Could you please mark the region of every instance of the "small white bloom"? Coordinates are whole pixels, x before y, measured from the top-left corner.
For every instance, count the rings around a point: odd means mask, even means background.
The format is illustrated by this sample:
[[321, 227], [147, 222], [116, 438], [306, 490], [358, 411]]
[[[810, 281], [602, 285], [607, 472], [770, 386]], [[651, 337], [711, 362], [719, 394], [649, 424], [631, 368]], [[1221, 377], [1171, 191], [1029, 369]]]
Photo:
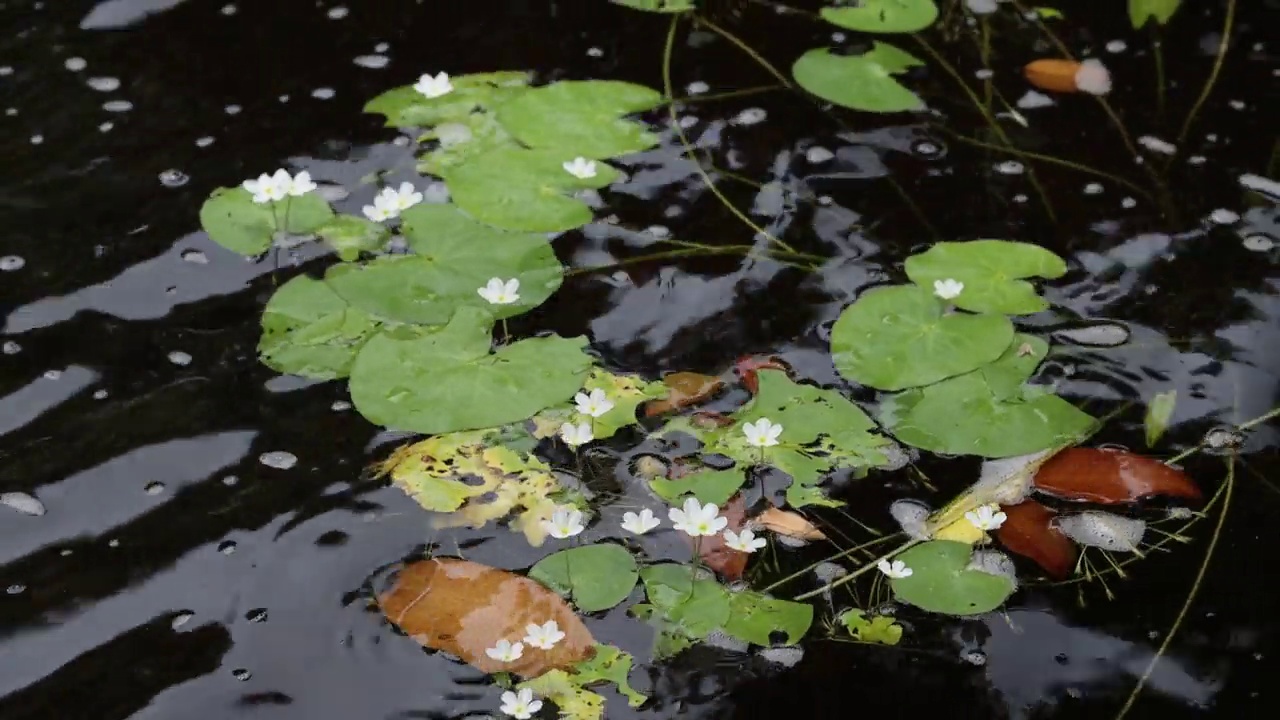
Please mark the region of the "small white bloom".
[[518, 279], [514, 278], [504, 281], [500, 278], [496, 277], [490, 279], [484, 287], [477, 289], [478, 294], [491, 304], [499, 305], [512, 304], [519, 300], [518, 288], [520, 284]]
[[897, 579], [909, 577], [913, 574], [913, 570], [905, 565], [903, 561], [899, 560], [895, 560], [891, 563], [887, 560], [880, 560], [876, 567], [887, 577]]
[[639, 514], [629, 511], [624, 513], [621, 525], [622, 529], [638, 535], [644, 534], [660, 525], [660, 520], [656, 518], [652, 510], [645, 508]]
[[541, 625], [531, 623], [526, 626], [526, 635], [523, 639], [524, 643], [536, 648], [547, 650], [552, 649], [558, 642], [566, 637], [565, 633], [559, 629], [558, 624], [555, 620], [551, 620]]
[[535, 699], [531, 690], [523, 687], [518, 693], [509, 691], [504, 692], [501, 697], [502, 701], [500, 708], [502, 712], [518, 720], [530, 720], [542, 707], [542, 701]]
[[736, 533], [731, 530], [725, 530], [723, 534], [726, 544], [729, 548], [746, 553], [752, 553], [761, 548], [765, 547], [767, 541], [763, 538], [756, 538], [751, 529], [745, 529], [740, 533]]
[[385, 195], [378, 195], [374, 200], [373, 204], [363, 206], [362, 211], [367, 218], [375, 222], [382, 222], [397, 217], [398, 213], [391, 198]]
[[779, 424], [774, 424], [767, 418], [760, 418], [754, 423], [746, 423], [743, 427], [743, 431], [749, 443], [754, 446], [763, 448], [777, 445], [783, 426]]
[[597, 165], [595, 161], [587, 159], [583, 157], [577, 157], [573, 160], [562, 163], [562, 167], [569, 173], [575, 177], [581, 179], [587, 179], [594, 178], [597, 174]]
[[[263, 173], [255, 180], [247, 180], [242, 183], [243, 188], [253, 195], [253, 202], [260, 204], [282, 200], [287, 195], [287, 188], [285, 184], [280, 182], [277, 177]], [[284, 177], [289, 178], [286, 172]]]
[[675, 528], [693, 537], [704, 536], [712, 536], [721, 532], [728, 525], [728, 518], [720, 517], [717, 505], [709, 503], [703, 506], [695, 497], [688, 497], [684, 502], [682, 508], [670, 508], [668, 515]]
[[433, 77], [429, 74], [422, 75], [414, 86], [415, 90], [429, 99], [441, 97], [450, 93], [454, 89], [448, 74], [443, 71]]
[[494, 647], [485, 649], [485, 652], [489, 657], [500, 662], [513, 662], [521, 657], [523, 653], [523, 644], [519, 642], [513, 643], [506, 639], [500, 639]]
[[560, 429], [560, 437], [566, 444], [574, 448], [592, 441], [594, 438], [590, 423], [571, 424], [573, 423], [563, 423]]
[[614, 403], [608, 399], [604, 390], [596, 388], [592, 390], [589, 394], [581, 392], [577, 393], [574, 399], [579, 413], [593, 417], [600, 417], [613, 409]]
[[551, 519], [541, 521], [542, 527], [552, 536], [558, 539], [564, 539], [578, 535], [586, 529], [583, 523], [584, 516], [581, 511], [571, 506], [559, 506], [553, 511]]
[[935, 280], [933, 284], [934, 290], [934, 294], [945, 300], [950, 300], [960, 295], [964, 288], [964, 283], [954, 279], [945, 279], [943, 280]]
[[415, 191], [413, 183], [403, 182], [398, 189], [388, 187], [381, 190], [380, 197], [385, 197], [388, 206], [394, 208], [397, 213], [404, 211], [423, 201], [423, 193]]
[[974, 526], [978, 529], [984, 531], [989, 531], [998, 529], [1005, 521], [1007, 517], [1005, 513], [998, 510], [998, 506], [988, 504], [977, 508], [975, 511], [970, 511], [965, 513], [965, 518]]
[[299, 197], [317, 189], [317, 185], [312, 179], [308, 171], [303, 171], [291, 178], [287, 186], [287, 192], [289, 196]]

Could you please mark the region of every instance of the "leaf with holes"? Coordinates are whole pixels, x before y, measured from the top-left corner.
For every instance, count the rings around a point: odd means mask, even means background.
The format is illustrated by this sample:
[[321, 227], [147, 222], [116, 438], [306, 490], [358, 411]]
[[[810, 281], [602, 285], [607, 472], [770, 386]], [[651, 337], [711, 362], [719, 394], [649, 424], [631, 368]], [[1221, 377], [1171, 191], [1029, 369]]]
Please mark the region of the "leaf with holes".
[[774, 633], [784, 634], [783, 644], [793, 645], [799, 642], [811, 626], [813, 617], [813, 605], [773, 598], [749, 589], [730, 594], [730, 616], [724, 627], [726, 633], [741, 640], [767, 647], [775, 645]]

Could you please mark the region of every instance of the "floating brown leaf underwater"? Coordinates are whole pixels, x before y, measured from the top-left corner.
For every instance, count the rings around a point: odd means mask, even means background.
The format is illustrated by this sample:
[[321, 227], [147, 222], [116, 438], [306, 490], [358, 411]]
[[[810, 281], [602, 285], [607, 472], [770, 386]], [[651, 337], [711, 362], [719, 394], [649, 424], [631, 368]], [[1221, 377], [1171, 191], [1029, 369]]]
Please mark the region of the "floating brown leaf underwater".
[[[683, 533], [679, 533], [692, 547], [696, 547], [703, 562], [727, 581], [735, 581], [741, 579], [748, 560], [748, 554], [728, 547], [722, 533], [695, 538]], [[746, 509], [745, 502], [740, 494], [735, 494], [720, 510], [720, 515], [729, 521], [725, 529], [740, 533], [746, 522]]]
[[[402, 568], [393, 588], [379, 596], [378, 603], [385, 616], [420, 644], [455, 655], [485, 673], [508, 671], [527, 678], [538, 676], [552, 669], [565, 669], [591, 656], [595, 642], [591, 634], [569, 605], [556, 593], [533, 580], [507, 571], [460, 559], [438, 558], [415, 562]], [[525, 645], [523, 655], [513, 663], [499, 662], [484, 652], [505, 638], [513, 643], [521, 641], [529, 624], [543, 624], [555, 620], [566, 637], [548, 651]]]
[[735, 362], [734, 369], [744, 385], [754, 396], [758, 391], [758, 383], [757, 371], [761, 369], [773, 369], [785, 372], [789, 370], [788, 366], [780, 359], [775, 357], [743, 356]]
[[761, 513], [754, 519], [768, 529], [778, 534], [797, 539], [810, 541], [827, 539], [825, 535], [807, 519], [796, 512], [784, 510], [771, 506]]
[[1045, 462], [1038, 470], [1033, 480], [1034, 487], [1041, 492], [1066, 500], [1104, 504], [1118, 504], [1129, 503], [1153, 496], [1164, 496], [1199, 502], [1202, 498], [1201, 491], [1186, 474], [1157, 460], [1118, 449], [1077, 447], [1063, 450]]
[[1079, 550], [1077, 546], [1050, 522], [1058, 515], [1049, 508], [1033, 500], [1025, 500], [1019, 504], [1001, 507], [1006, 516], [1004, 523], [996, 530], [996, 536], [1002, 545], [1011, 552], [1027, 557], [1037, 563], [1053, 578], [1063, 579], [1069, 576], [1075, 565]]

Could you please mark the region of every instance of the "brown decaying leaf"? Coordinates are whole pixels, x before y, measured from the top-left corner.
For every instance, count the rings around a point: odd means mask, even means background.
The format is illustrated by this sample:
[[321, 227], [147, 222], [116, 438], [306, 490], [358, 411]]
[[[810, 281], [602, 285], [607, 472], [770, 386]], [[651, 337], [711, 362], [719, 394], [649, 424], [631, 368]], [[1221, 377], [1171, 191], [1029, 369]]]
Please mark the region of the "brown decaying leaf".
[[1118, 449], [1077, 447], [1063, 450], [1044, 463], [1037, 472], [1033, 480], [1035, 488], [1050, 495], [1069, 500], [1105, 504], [1117, 504], [1133, 502], [1150, 496], [1166, 496], [1195, 501], [1203, 499], [1200, 490], [1186, 474], [1153, 459]]
[[[741, 579], [748, 560], [749, 554], [727, 547], [722, 532], [713, 536], [705, 536], [693, 538], [686, 534], [680, 534], [692, 547], [696, 547], [703, 563], [716, 572], [727, 581], [735, 581]], [[725, 529], [740, 533], [746, 523], [746, 506], [741, 494], [735, 494], [720, 511], [720, 515], [729, 521]]]
[[790, 368], [780, 359], [775, 357], [743, 356], [735, 362], [734, 369], [740, 378], [743, 384], [754, 396], [758, 391], [758, 379], [756, 371], [762, 369], [774, 369], [786, 372]]
[[826, 536], [815, 526], [805, 518], [797, 513], [770, 506], [754, 519], [766, 528], [778, 534], [803, 540], [825, 540]]
[[647, 402], [644, 407], [644, 416], [651, 417], [670, 412], [701, 403], [713, 396], [724, 386], [724, 382], [717, 377], [693, 372], [676, 372], [663, 377], [663, 382], [668, 389], [667, 397]]
[[1002, 508], [1006, 515], [1006, 520], [995, 532], [997, 539], [1010, 551], [1028, 558], [1040, 565], [1052, 578], [1061, 579], [1068, 577], [1074, 568], [1079, 548], [1056, 528], [1051, 525], [1051, 520], [1057, 515], [1053, 510], [1033, 500], [1026, 500], [1020, 503]]
[[[378, 603], [384, 615], [422, 645], [453, 654], [485, 673], [509, 671], [524, 677], [535, 677], [553, 669], [564, 669], [590, 656], [595, 642], [589, 631], [571, 608], [560, 596], [533, 580], [507, 571], [460, 559], [442, 558], [419, 561], [403, 567], [393, 588], [379, 596]], [[567, 636], [548, 651], [526, 645], [522, 657], [511, 664], [500, 662], [486, 655], [485, 650], [495, 646], [502, 638], [516, 643], [525, 637], [527, 624], [541, 624], [553, 619]]]
[[1057, 92], [1078, 92], [1076, 75], [1082, 64], [1073, 60], [1059, 59], [1041, 59], [1032, 62], [1025, 66], [1024, 75], [1031, 84], [1041, 89]]

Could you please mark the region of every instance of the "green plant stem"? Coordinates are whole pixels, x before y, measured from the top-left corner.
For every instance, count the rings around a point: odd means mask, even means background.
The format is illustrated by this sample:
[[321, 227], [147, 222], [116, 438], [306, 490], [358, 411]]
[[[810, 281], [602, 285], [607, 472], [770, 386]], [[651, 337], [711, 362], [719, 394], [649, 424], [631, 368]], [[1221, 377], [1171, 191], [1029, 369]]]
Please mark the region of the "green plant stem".
[[[1234, 426], [1235, 432], [1244, 432], [1270, 420], [1280, 416], [1280, 407], [1276, 407], [1260, 416], [1254, 418], [1241, 424]], [[1165, 465], [1173, 465], [1201, 450], [1207, 445], [1207, 439], [1202, 439], [1200, 443], [1184, 451], [1165, 461]]]
[[[698, 173], [713, 195], [734, 215], [751, 229], [772, 243], [789, 252], [795, 252], [794, 248], [782, 240], [769, 233], [753, 221], [729, 201], [719, 189], [701, 164], [697, 164]], [[664, 48], [662, 60], [662, 73], [664, 93], [667, 97], [673, 97], [673, 88], [671, 70], [675, 39], [680, 19], [680, 15], [674, 15], [671, 20]], [[685, 151], [689, 152], [693, 151], [693, 147], [679, 122], [676, 104], [672, 103], [667, 106], [671, 125]]]
[[799, 602], [836, 588], [855, 579], [869, 571], [876, 569], [878, 563], [883, 560], [887, 560], [922, 542], [921, 540], [912, 539], [893, 550], [869, 562], [856, 570], [821, 587], [796, 596], [793, 600]]
[[1230, 43], [1230, 38], [1234, 25], [1237, 2], [1233, 0], [1228, 0], [1223, 29], [1221, 33], [1221, 41], [1210, 74], [1184, 122], [1177, 138], [1176, 144], [1179, 148], [1184, 143], [1197, 116], [1213, 90], [1222, 69]]
[[1123, 720], [1134, 705], [1148, 682], [1157, 664], [1167, 653], [1175, 636], [1183, 624], [1202, 586], [1223, 530], [1233, 494], [1235, 471], [1234, 455], [1228, 459], [1227, 477], [1225, 482], [1226, 492], [1218, 519], [1203, 558], [1191, 587], [1173, 623], [1165, 635], [1160, 645], [1141, 675], [1114, 720]]
[[790, 78], [779, 70], [747, 43], [728, 31], [705, 17], [699, 16], [694, 19], [696, 23], [704, 25], [737, 47], [768, 72], [786, 88], [795, 88]]
[[768, 85], [710, 94], [693, 95], [669, 99], [666, 104], [676, 104], [689, 105], [742, 97], [790, 89], [786, 86], [780, 85]]
[[1151, 23], [1152, 46], [1156, 77], [1156, 108], [1157, 118], [1162, 118], [1165, 111], [1166, 98], [1165, 85], [1165, 72], [1163, 52], [1163, 44], [1158, 23]]
[[[983, 14], [980, 19], [981, 36], [980, 51], [981, 64], [984, 69], [990, 71], [990, 25], [988, 15]], [[984, 80], [984, 106], [990, 113], [993, 89], [993, 78], [989, 75]]]
[[510, 337], [509, 335], [507, 318], [501, 318], [502, 340], [502, 344], [506, 345]]
[[[815, 265], [798, 262], [793, 260], [810, 260], [821, 262], [827, 259], [801, 253], [790, 253], [775, 251], [761, 252], [757, 247], [740, 245], [724, 246], [704, 246], [692, 244], [688, 247], [625, 259], [608, 265], [572, 268], [566, 271], [566, 277], [605, 271], [640, 263], [685, 257], [721, 255], [741, 255], [751, 257], [768, 257], [784, 265], [811, 272], [816, 269]], [[673, 244], [682, 245], [679, 241]]]
[[282, 230], [287, 236], [289, 233], [292, 196], [288, 196], [285, 201], [284, 222], [284, 227]]
[[767, 593], [785, 584], [802, 577], [811, 572], [819, 565], [844, 558], [869, 548], [896, 538], [899, 534], [894, 534], [876, 538], [845, 550], [837, 554], [806, 567], [770, 584], [761, 590], [762, 593]]

